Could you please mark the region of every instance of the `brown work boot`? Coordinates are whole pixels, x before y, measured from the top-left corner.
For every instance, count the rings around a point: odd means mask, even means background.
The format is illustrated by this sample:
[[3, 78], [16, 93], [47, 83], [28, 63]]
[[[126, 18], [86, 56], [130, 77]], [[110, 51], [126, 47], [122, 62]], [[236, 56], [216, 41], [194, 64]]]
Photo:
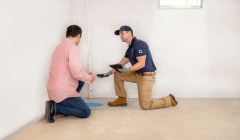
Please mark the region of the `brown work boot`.
[[108, 102], [109, 107], [110, 106], [114, 106], [112, 107], [117, 106], [127, 106], [126, 98], [122, 97], [118, 97], [118, 99], [116, 99], [116, 100], [112, 102]]
[[175, 98], [174, 95], [170, 94], [169, 95], [171, 98], [171, 104], [173, 107], [177, 105], [178, 103]]

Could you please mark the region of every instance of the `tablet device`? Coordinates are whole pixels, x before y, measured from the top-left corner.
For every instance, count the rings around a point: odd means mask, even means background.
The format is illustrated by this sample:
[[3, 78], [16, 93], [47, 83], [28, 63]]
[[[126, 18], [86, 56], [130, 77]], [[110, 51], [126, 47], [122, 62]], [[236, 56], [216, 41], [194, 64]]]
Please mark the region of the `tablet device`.
[[111, 64], [113, 65], [109, 65], [109, 66], [119, 72], [118, 70], [119, 68], [123, 68], [121, 64]]

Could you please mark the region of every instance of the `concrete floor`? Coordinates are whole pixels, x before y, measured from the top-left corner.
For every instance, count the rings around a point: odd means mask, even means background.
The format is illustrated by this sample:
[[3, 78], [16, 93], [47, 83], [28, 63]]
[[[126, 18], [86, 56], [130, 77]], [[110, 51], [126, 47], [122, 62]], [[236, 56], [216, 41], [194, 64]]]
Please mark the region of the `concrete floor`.
[[[52, 139], [61, 140], [240, 140], [240, 99], [178, 99], [179, 105], [176, 107], [146, 111], [140, 109], [137, 99], [128, 99], [128, 107], [109, 107], [105, 105], [97, 109], [93, 109], [90, 118], [84, 119], [80, 119], [73, 117], [67, 117], [59, 116], [55, 118], [56, 122], [52, 124], [47, 123], [44, 119], [32, 123], [7, 139], [14, 140], [48, 140]], [[110, 99], [93, 99], [87, 101], [95, 101], [105, 103]]]

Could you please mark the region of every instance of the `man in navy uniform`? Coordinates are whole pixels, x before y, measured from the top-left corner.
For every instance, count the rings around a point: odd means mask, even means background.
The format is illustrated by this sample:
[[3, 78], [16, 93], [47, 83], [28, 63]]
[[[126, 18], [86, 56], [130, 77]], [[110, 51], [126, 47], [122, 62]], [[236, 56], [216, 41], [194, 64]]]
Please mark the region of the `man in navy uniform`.
[[[169, 96], [154, 100], [151, 99], [152, 93], [152, 89], [155, 82], [156, 69], [149, 47], [146, 42], [140, 40], [133, 36], [133, 31], [130, 27], [125, 25], [120, 27], [120, 29], [115, 31], [115, 35], [119, 35], [122, 41], [122, 42], [126, 42], [129, 46], [124, 56], [118, 64], [122, 65], [122, 68], [116, 68], [116, 70], [112, 69], [110, 72], [97, 76], [101, 77], [106, 77], [113, 73], [114, 73], [114, 81], [115, 91], [118, 98], [115, 100], [107, 103], [110, 106], [127, 106], [127, 94], [124, 86], [124, 82], [136, 83], [138, 88], [138, 94], [140, 107], [144, 110], [148, 110], [160, 108], [164, 108], [177, 105], [177, 102], [174, 96], [170, 93]], [[130, 62], [132, 67], [126, 68], [125, 65]]]

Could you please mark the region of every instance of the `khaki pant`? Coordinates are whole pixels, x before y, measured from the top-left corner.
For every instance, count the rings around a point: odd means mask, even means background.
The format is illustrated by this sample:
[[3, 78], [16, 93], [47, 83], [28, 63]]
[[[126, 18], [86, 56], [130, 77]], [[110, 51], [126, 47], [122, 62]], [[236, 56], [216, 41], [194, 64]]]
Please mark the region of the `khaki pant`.
[[124, 85], [125, 80], [126, 82], [137, 83], [138, 91], [139, 102], [140, 106], [143, 110], [147, 110], [161, 108], [165, 108], [171, 106], [171, 100], [170, 96], [169, 96], [155, 100], [151, 100], [152, 92], [152, 88], [155, 82], [155, 76], [141, 76], [136, 73], [137, 72], [122, 73], [116, 72], [114, 75], [114, 83], [116, 95], [118, 96], [127, 98], [127, 94]]

